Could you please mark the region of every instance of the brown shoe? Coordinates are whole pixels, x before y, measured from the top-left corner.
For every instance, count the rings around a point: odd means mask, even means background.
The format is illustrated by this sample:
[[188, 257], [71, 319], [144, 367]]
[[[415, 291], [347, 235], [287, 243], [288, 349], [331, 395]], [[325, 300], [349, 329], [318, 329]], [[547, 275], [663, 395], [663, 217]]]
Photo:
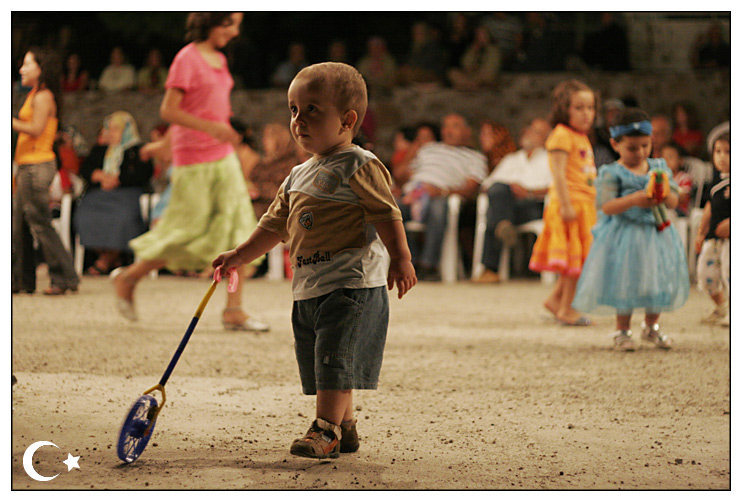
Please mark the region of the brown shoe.
[[503, 245], [508, 248], [512, 247], [516, 244], [517, 240], [517, 232], [512, 222], [505, 220], [501, 220], [497, 225], [495, 229], [495, 237], [502, 241]]
[[290, 454], [298, 456], [318, 459], [335, 458], [339, 457], [340, 451], [341, 428], [318, 417], [312, 424], [306, 435], [303, 438], [294, 440], [290, 448]]
[[359, 439], [356, 427], [357, 422], [356, 418], [349, 421], [343, 421], [341, 424], [341, 430], [340, 453], [349, 453], [356, 452], [360, 447]]
[[489, 269], [485, 269], [485, 271], [481, 275], [476, 278], [472, 279], [472, 283], [483, 284], [490, 284], [499, 283], [500, 281], [499, 274]]
[[57, 296], [64, 295], [68, 291], [75, 293], [79, 290], [77, 286], [62, 287], [58, 286], [52, 286], [44, 291], [43, 294], [49, 296]]

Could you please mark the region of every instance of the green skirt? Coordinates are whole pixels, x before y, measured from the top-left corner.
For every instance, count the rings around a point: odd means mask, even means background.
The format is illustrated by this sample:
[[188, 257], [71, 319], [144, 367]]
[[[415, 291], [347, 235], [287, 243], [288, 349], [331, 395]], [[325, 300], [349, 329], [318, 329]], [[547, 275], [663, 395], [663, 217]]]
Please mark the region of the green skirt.
[[[220, 253], [233, 249], [246, 240], [257, 227], [257, 221], [248, 193], [238, 157], [233, 153], [217, 161], [176, 167], [172, 171], [170, 200], [159, 221], [153, 229], [130, 241], [129, 244], [137, 259], [152, 260], [166, 260], [168, 269], [195, 271], [207, 269]], [[253, 264], [260, 264], [262, 258]]]

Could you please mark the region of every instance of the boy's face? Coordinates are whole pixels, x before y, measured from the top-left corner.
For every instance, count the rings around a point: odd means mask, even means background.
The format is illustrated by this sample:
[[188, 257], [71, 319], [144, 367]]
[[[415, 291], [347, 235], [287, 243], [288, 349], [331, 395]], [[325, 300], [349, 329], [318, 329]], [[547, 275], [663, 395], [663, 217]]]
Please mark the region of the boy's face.
[[652, 147], [651, 136], [622, 136], [619, 141], [611, 139], [611, 144], [615, 151], [619, 154], [621, 163], [628, 168], [634, 168], [640, 166], [650, 155]]
[[723, 140], [719, 140], [715, 142], [713, 150], [713, 165], [722, 173], [730, 173], [730, 143]]
[[352, 110], [344, 114], [338, 110], [327, 88], [313, 89], [308, 78], [295, 78], [290, 85], [288, 92], [288, 102], [291, 115], [290, 129], [293, 137], [303, 149], [317, 156], [327, 155], [339, 147], [349, 143], [353, 138], [353, 129], [354, 120], [349, 124], [347, 119]]

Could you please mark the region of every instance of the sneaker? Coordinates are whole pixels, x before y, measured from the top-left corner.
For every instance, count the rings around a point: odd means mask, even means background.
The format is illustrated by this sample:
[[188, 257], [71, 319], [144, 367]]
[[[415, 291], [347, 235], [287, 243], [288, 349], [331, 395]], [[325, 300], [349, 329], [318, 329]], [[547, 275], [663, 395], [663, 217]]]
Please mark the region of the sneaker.
[[340, 451], [341, 428], [318, 417], [312, 424], [304, 438], [294, 440], [290, 448], [290, 453], [297, 456], [320, 459], [339, 457]]
[[723, 304], [716, 307], [701, 319], [701, 323], [714, 324], [716, 323], [727, 315], [729, 316], [727, 305]]
[[349, 453], [356, 452], [359, 448], [359, 439], [356, 427], [357, 422], [356, 418], [349, 421], [343, 421], [341, 424], [341, 430], [340, 453]]
[[502, 241], [504, 246], [508, 248], [512, 247], [516, 244], [517, 240], [517, 232], [512, 222], [505, 220], [501, 220], [496, 226], [495, 231], [495, 235], [498, 239]]
[[631, 352], [636, 350], [636, 346], [632, 338], [632, 334], [630, 330], [619, 330], [611, 334], [614, 342], [614, 349], [618, 351]]
[[492, 284], [499, 283], [500, 279], [498, 273], [486, 268], [484, 272], [476, 278], [472, 279], [472, 283], [481, 284]]
[[642, 340], [653, 344], [662, 349], [670, 349], [672, 346], [672, 341], [667, 335], [660, 332], [660, 326], [656, 323], [651, 326], [649, 326], [643, 321], [641, 325], [642, 330], [641, 335]]

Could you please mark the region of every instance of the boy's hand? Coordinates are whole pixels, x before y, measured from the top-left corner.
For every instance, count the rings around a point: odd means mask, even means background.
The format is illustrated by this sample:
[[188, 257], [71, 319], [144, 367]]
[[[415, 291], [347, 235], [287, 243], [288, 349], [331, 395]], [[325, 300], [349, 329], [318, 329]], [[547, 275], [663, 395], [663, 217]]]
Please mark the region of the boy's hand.
[[236, 249], [221, 253], [212, 263], [212, 266], [215, 270], [221, 266], [221, 274], [223, 277], [228, 275], [231, 268], [238, 268], [244, 264], [243, 260], [238, 255]]
[[398, 293], [398, 298], [401, 299], [417, 282], [417, 278], [411, 260], [400, 260], [392, 260], [390, 264], [388, 276], [388, 289], [392, 290], [395, 285], [397, 285]]

